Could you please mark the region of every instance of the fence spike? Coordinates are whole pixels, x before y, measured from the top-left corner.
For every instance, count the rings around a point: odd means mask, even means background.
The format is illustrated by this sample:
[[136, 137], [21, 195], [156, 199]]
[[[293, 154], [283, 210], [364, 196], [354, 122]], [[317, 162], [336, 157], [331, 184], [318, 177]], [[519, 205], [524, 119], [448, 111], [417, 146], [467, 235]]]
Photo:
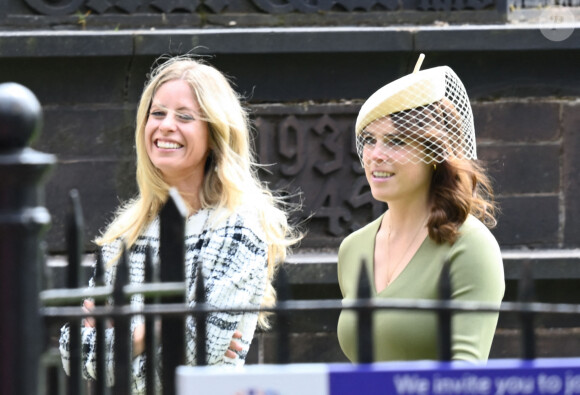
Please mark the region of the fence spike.
[[[372, 363], [374, 358], [373, 353], [372, 318], [373, 310], [365, 305], [364, 307], [359, 307], [357, 311], [358, 315], [358, 363]], [[361, 266], [357, 291], [357, 297], [361, 302], [371, 298], [371, 291], [367, 268], [366, 260], [363, 258], [361, 261]]]
[[83, 242], [84, 222], [79, 191], [73, 188], [69, 193], [69, 208], [66, 217], [66, 238], [68, 263], [67, 274], [67, 286], [70, 288], [76, 288], [81, 286], [80, 270], [82, 259], [83, 249]]
[[97, 356], [96, 365], [96, 387], [97, 395], [101, 395], [105, 394], [107, 389], [106, 376], [106, 352], [105, 341], [106, 319], [101, 317], [96, 319], [96, 358]]
[[159, 215], [160, 219], [160, 280], [164, 282], [171, 281], [184, 281], [185, 267], [184, 268], [185, 254], [185, 245], [184, 241], [185, 233], [185, 220], [187, 217], [187, 210], [183, 201], [179, 193], [175, 188], [171, 188], [169, 192], [169, 197], [167, 201], [160, 211]]
[[122, 242], [121, 250], [121, 254], [118, 261], [115, 269], [115, 273], [113, 287], [113, 303], [117, 306], [121, 306], [125, 304], [125, 294], [123, 288], [128, 282], [128, 275], [129, 271], [128, 264], [128, 253], [125, 242]]
[[[451, 322], [452, 312], [449, 310], [442, 309], [438, 311], [438, 343], [439, 361], [450, 361], [452, 358], [451, 327]], [[441, 272], [439, 282], [439, 298], [442, 302], [449, 301], [451, 298], [450, 261], [447, 259], [444, 263]]]
[[144, 274], [144, 280], [146, 283], [150, 283], [154, 281], [154, 271], [152, 253], [150, 245], [148, 244], [145, 248]]
[[[66, 216], [66, 234], [67, 256], [68, 263], [67, 268], [67, 277], [66, 282], [68, 288], [77, 288], [81, 286], [80, 271], [83, 249], [83, 229], [84, 229], [82, 209], [78, 190], [72, 189], [69, 193], [69, 204]], [[82, 367], [82, 344], [81, 333], [82, 325], [80, 320], [74, 320], [69, 323], [69, 356], [70, 376], [68, 384], [68, 394], [75, 395], [84, 393], [81, 377]]]
[[[146, 379], [145, 394], [155, 393], [155, 367], [157, 363], [156, 353], [155, 324], [158, 319], [154, 316], [146, 318], [145, 339], [145, 352], [147, 357], [146, 364], [145, 381]], [[154, 266], [151, 246], [147, 244], [145, 251], [145, 282], [149, 282], [149, 283], [158, 281], [158, 276]], [[155, 297], [149, 300], [156, 305], [159, 301], [159, 298]]]
[[[106, 358], [105, 351], [106, 353], [105, 340], [106, 318], [102, 317], [98, 317], [96, 320], [96, 358], [97, 356], [96, 365], [96, 391], [97, 395], [103, 395], [107, 392], [106, 379]], [[104, 263], [101, 249], [98, 247], [95, 253], [96, 258], [93, 278], [96, 286], [100, 286], [104, 285]], [[99, 303], [97, 301], [95, 305], [104, 305], [106, 302]]]
[[518, 284], [518, 295], [519, 301], [523, 303], [523, 309], [520, 314], [522, 337], [522, 341], [521, 345], [522, 349], [522, 359], [534, 359], [536, 355], [535, 335], [534, 326], [535, 316], [534, 312], [529, 310], [530, 304], [535, 300], [535, 293], [532, 266], [530, 260], [526, 260], [522, 263], [521, 274]]
[[69, 322], [69, 361], [70, 375], [68, 381], [68, 389], [67, 393], [70, 395], [82, 394], [81, 377], [81, 322], [77, 319]]
[[[112, 393], [115, 395], [125, 395], [131, 393], [130, 387], [131, 381], [131, 341], [132, 337], [130, 325], [130, 317], [122, 314], [117, 314], [113, 316], [115, 329], [114, 352], [114, 385]], [[126, 245], [123, 241], [121, 255], [116, 266], [116, 271], [113, 289], [113, 300], [114, 306], [119, 308], [126, 304], [126, 299], [123, 288], [128, 282], [128, 254]]]
[[290, 320], [289, 314], [285, 309], [285, 302], [291, 299], [291, 294], [287, 272], [282, 267], [278, 273], [276, 278], [275, 285], [277, 296], [278, 306], [282, 309], [278, 311], [276, 319], [277, 335], [277, 360], [279, 364], [286, 364], [290, 362], [290, 352], [289, 343], [290, 339], [289, 332]]
[[[187, 215], [187, 208], [176, 188], [170, 188], [167, 201], [160, 211], [160, 251], [160, 281], [165, 282], [183, 282], [185, 275], [185, 222]], [[185, 334], [183, 317], [163, 317], [162, 322], [162, 338], [161, 342], [162, 356], [161, 356], [163, 391], [170, 394], [175, 393], [175, 384], [174, 375], [175, 369], [185, 361]], [[163, 303], [184, 303], [186, 298], [183, 294], [179, 297], [163, 298]]]
[[101, 286], [105, 284], [105, 262], [103, 262], [102, 248], [98, 248], [95, 252], [95, 264], [93, 277], [95, 282], [95, 286]]
[[[196, 366], [205, 366], [207, 363], [207, 351], [206, 347], [207, 337], [207, 314], [204, 312], [197, 312], [195, 316], [196, 334], [195, 343], [196, 341]], [[206, 301], [205, 286], [205, 282], [203, 274], [203, 265], [201, 261], [197, 263], [196, 276], [195, 299], [195, 305], [205, 305]]]

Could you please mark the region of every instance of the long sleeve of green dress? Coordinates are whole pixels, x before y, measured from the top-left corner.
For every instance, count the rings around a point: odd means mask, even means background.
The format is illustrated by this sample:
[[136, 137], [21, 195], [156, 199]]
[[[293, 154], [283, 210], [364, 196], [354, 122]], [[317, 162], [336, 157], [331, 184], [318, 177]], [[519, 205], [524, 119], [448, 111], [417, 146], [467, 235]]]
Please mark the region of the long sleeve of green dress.
[[[469, 216], [460, 229], [460, 236], [454, 244], [438, 244], [427, 237], [403, 271], [389, 286], [377, 293], [371, 280], [372, 297], [391, 299], [438, 299], [438, 283], [443, 265], [447, 258], [450, 262], [452, 299], [462, 301], [478, 301], [500, 305], [504, 294], [505, 284], [502, 258], [498, 244], [491, 232], [475, 217]], [[434, 360], [438, 358], [437, 341], [437, 315], [431, 312], [392, 310], [375, 312], [373, 316], [373, 335], [374, 355], [375, 361], [420, 360]], [[499, 314], [495, 312], [473, 313], [454, 313], [452, 320], [452, 360], [484, 361], [488, 358]], [[361, 263], [363, 259], [367, 262], [367, 272], [370, 279], [374, 279], [374, 255], [375, 239], [382, 217], [348, 236], [340, 246], [338, 261], [338, 277], [343, 299], [355, 299]], [[357, 361], [357, 326], [356, 313], [348, 310], [342, 310], [337, 329], [340, 346], [347, 357], [353, 362]]]

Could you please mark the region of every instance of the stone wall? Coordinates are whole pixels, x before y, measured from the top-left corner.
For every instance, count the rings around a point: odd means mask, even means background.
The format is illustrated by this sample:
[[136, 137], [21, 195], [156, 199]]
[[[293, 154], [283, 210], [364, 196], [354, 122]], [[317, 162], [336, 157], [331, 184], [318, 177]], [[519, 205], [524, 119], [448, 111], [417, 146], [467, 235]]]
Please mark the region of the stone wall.
[[[385, 83], [409, 71], [418, 52], [386, 52], [382, 53], [265, 54], [217, 55], [208, 60], [232, 76], [240, 92], [247, 97], [256, 129], [255, 144], [261, 164], [272, 164], [262, 175], [273, 187], [301, 193], [303, 204], [302, 218], [310, 217], [307, 226], [309, 233], [302, 246], [307, 249], [336, 248], [344, 236], [380, 213], [383, 206], [372, 201], [354, 149], [352, 125], [363, 99]], [[479, 156], [489, 167], [502, 211], [495, 234], [504, 249], [574, 249], [580, 246], [579, 213], [577, 114], [578, 77], [573, 68], [575, 51], [534, 51], [487, 53], [426, 52], [425, 68], [447, 63], [461, 76], [471, 97], [474, 113]], [[65, 57], [13, 58], [3, 60], [0, 78], [24, 83], [36, 92], [44, 106], [46, 127], [34, 148], [59, 155], [59, 165], [47, 188], [47, 204], [54, 216], [54, 224], [47, 237], [50, 253], [62, 253], [64, 246], [63, 220], [69, 188], [79, 188], [85, 208], [88, 240], [104, 225], [119, 202], [135, 194], [133, 140], [135, 106], [147, 71], [155, 57], [96, 57]], [[550, 66], [559, 62], [571, 63], [556, 73]], [[524, 68], [523, 64], [534, 64], [534, 70]]]

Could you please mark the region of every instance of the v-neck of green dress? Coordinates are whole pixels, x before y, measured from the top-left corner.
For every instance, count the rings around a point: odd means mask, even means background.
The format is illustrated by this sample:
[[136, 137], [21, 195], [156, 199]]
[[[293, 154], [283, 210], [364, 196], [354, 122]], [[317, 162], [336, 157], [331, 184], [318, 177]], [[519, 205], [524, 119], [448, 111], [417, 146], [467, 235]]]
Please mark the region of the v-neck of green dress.
[[373, 227], [369, 229], [373, 236], [372, 238], [368, 237], [369, 244], [365, 251], [371, 251], [371, 255], [366, 257], [367, 267], [367, 271], [371, 280], [373, 295], [384, 297], [388, 297], [389, 293], [393, 293], [397, 288], [396, 283], [405, 283], [404, 278], [409, 276], [412, 278], [415, 271], [422, 269], [420, 264], [423, 260], [418, 258], [423, 257], [425, 248], [423, 247], [430, 241], [428, 235], [423, 239], [418, 249], [396, 278], [391, 283], [387, 285], [380, 291], [376, 290], [375, 279], [375, 260], [376, 238], [381, 226], [383, 218], [386, 213], [384, 213], [373, 223]]

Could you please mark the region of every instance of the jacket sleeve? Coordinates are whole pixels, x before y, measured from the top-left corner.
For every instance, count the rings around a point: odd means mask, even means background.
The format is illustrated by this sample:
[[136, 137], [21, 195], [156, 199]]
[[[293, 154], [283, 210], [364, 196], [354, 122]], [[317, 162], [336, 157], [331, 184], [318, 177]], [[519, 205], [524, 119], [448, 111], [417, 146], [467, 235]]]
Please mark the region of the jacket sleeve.
[[[222, 226], [210, 231], [202, 238], [201, 257], [205, 286], [206, 302], [213, 307], [224, 308], [240, 306], [256, 308], [260, 307], [267, 281], [267, 246], [257, 221], [248, 220], [239, 215], [234, 215]], [[258, 316], [257, 312], [223, 312], [209, 314], [207, 318], [207, 364], [243, 364], [255, 331]], [[230, 359], [224, 356], [236, 329], [242, 333], [241, 344], [243, 348], [236, 359]], [[190, 337], [188, 341], [188, 363], [195, 364], [195, 338], [196, 329], [193, 319], [188, 319], [187, 326]], [[193, 280], [189, 285], [190, 286], [188, 299], [191, 307], [195, 304], [194, 299], [195, 285]]]
[[[95, 328], [81, 327], [81, 342], [82, 374], [84, 379], [92, 380], [96, 379], [96, 332]], [[70, 328], [68, 323], [61, 328], [61, 333], [59, 341], [59, 347], [63, 368], [66, 374], [70, 376]], [[112, 350], [114, 338], [114, 332], [111, 327], [105, 331], [107, 370], [108, 385], [112, 385], [113, 363], [113, 357]]]
[[[81, 361], [83, 379], [96, 379], [96, 328], [81, 326]], [[67, 322], [61, 329], [59, 341], [59, 349], [63, 368], [66, 374], [70, 376], [70, 361], [71, 357], [70, 350], [70, 326]], [[112, 348], [114, 334], [112, 330], [106, 330], [105, 338], [106, 340], [106, 350], [109, 350], [107, 359], [110, 363], [112, 356], [110, 352]], [[95, 278], [94, 275], [89, 281], [89, 288], [95, 287]]]
[[[87, 327], [81, 326], [81, 354], [82, 372], [83, 378], [90, 380], [96, 379], [96, 329], [92, 327]], [[68, 323], [61, 328], [61, 332], [59, 340], [59, 349], [63, 368], [66, 374], [70, 376], [70, 327]], [[105, 331], [106, 368], [107, 385], [112, 385], [114, 376], [113, 354], [114, 340], [115, 334], [113, 328], [107, 328]], [[114, 243], [103, 248], [103, 261], [107, 262], [115, 260], [120, 251], [118, 243]], [[114, 279], [114, 273], [115, 265], [111, 265], [106, 272], [105, 277], [105, 283], [111, 285]], [[95, 287], [95, 275], [89, 281], [89, 288]], [[137, 319], [133, 318], [132, 327], [136, 325]]]

